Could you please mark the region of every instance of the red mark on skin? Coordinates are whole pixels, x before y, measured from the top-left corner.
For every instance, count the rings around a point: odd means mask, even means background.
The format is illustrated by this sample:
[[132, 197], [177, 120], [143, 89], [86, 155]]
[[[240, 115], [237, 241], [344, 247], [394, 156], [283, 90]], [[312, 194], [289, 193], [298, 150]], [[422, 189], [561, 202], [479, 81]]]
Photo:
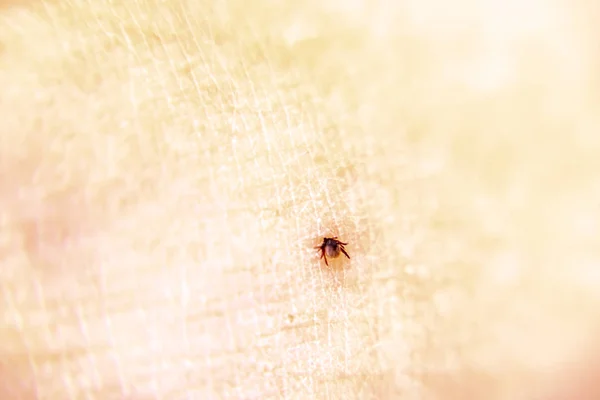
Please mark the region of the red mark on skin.
[[[64, 288], [78, 283], [85, 272], [92, 265], [92, 247], [85, 242], [90, 234], [97, 230], [105, 215], [95, 215], [91, 210], [102, 209], [92, 205], [86, 197], [86, 174], [71, 170], [64, 172], [65, 166], [58, 162], [46, 163], [42, 145], [24, 146], [26, 154], [14, 154], [0, 147], [0, 266], [0, 296], [8, 301], [0, 300], [0, 313], [8, 316], [4, 324], [0, 324], [0, 399], [35, 399], [44, 397], [48, 394], [47, 371], [42, 366], [54, 349], [46, 348], [43, 342], [44, 327], [34, 325], [29, 318], [42, 310], [39, 295], [34, 287], [42, 288], [45, 299], [59, 299], [68, 292]], [[55, 309], [49, 308], [44, 312], [55, 313]], [[38, 393], [41, 387], [46, 387], [45, 391]]]
[[85, 174], [72, 173], [68, 182], [63, 183], [64, 179], [60, 176], [59, 165], [52, 166], [58, 171], [48, 170], [38, 172], [43, 156], [38, 155], [39, 150], [18, 158], [5, 154], [0, 165], [0, 210], [2, 227], [4, 238], [0, 254], [0, 262], [18, 254], [24, 254], [29, 263], [29, 267], [37, 272], [53, 275], [57, 273], [75, 271], [64, 271], [67, 264], [80, 265], [86, 260], [86, 246], [82, 245], [86, 239], [97, 228], [102, 216], [90, 211], [93, 207], [85, 196]]
[[21, 232], [23, 248], [32, 261], [37, 267], [48, 268], [55, 271], [61, 267], [69, 252], [76, 248], [77, 242], [84, 230], [84, 216], [81, 209], [85, 207], [69, 198], [69, 194], [49, 197], [29, 211], [27, 216], [21, 216], [20, 220], [15, 222]]

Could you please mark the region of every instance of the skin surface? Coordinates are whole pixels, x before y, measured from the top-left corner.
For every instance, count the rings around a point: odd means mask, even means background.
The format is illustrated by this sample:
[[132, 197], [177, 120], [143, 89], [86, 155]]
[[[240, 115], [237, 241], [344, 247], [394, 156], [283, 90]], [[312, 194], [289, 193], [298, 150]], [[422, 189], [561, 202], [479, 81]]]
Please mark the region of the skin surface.
[[[253, 1], [134, 0], [121, 2], [71, 0], [0, 2], [0, 399], [272, 399], [591, 399], [600, 397], [597, 340], [600, 304], [600, 93], [597, 1], [568, 1], [446, 2]], [[325, 236], [339, 236], [352, 258], [337, 257], [326, 270], [314, 249]]]

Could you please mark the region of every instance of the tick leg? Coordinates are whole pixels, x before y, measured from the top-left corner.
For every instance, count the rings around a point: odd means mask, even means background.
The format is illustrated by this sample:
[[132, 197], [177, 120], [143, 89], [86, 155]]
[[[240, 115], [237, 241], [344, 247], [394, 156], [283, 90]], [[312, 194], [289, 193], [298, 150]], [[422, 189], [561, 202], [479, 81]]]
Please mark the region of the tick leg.
[[328, 266], [327, 256], [326, 256], [324, 252], [323, 255], [326, 265]]
[[344, 245], [348, 245], [348, 243], [339, 242], [339, 244]]
[[341, 250], [346, 257], [350, 259], [350, 257], [343, 247], [340, 247]]

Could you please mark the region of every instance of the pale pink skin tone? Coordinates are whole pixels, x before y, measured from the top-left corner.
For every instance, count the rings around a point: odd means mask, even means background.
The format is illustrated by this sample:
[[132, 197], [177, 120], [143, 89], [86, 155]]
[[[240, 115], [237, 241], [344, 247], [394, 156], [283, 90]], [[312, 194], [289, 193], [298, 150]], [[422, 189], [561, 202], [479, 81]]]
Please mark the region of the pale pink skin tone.
[[[245, 2], [149, 1], [100, 2], [71, 0], [66, 2], [0, 2], [0, 399], [72, 399], [269, 398], [490, 399], [600, 399], [597, 336], [599, 326], [600, 204], [600, 122], [598, 118], [598, 2], [452, 2], [440, 1], [382, 2]], [[346, 259], [331, 245], [323, 252], [345, 268], [325, 268], [316, 247], [325, 235], [339, 235], [352, 259]]]

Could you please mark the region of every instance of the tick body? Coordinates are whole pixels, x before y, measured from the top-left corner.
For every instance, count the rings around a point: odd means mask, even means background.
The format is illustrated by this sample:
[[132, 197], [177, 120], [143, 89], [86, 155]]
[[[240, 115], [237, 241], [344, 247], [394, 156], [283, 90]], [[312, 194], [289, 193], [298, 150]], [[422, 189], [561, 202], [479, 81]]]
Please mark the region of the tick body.
[[351, 258], [343, 247], [349, 243], [344, 243], [338, 240], [337, 237], [325, 237], [322, 244], [314, 249], [319, 249], [321, 253], [321, 258], [324, 258], [326, 265], [329, 266], [328, 262], [327, 257], [336, 258], [342, 253], [349, 259]]

